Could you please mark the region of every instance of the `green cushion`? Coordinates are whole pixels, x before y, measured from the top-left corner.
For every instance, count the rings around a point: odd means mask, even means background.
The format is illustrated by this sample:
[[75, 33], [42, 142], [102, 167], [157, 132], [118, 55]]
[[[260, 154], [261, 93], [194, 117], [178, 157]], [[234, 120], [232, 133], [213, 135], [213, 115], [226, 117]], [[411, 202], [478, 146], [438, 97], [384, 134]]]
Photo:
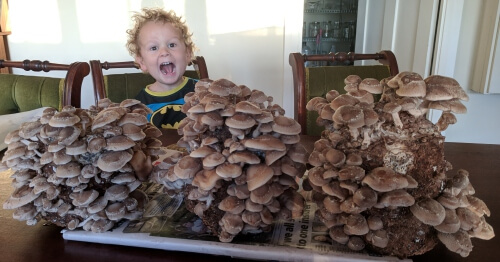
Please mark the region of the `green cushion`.
[[[155, 82], [154, 78], [151, 75], [143, 73], [124, 73], [122, 74], [114, 74], [104, 75], [104, 82], [106, 97], [115, 102], [120, 102], [126, 99], [133, 98], [138, 94], [140, 90], [146, 87], [146, 86]], [[199, 79], [198, 72], [191, 70], [186, 70], [184, 76], [195, 79]]]
[[[367, 78], [374, 78], [380, 80], [389, 76], [390, 76], [389, 66], [375, 65], [373, 66], [335, 66], [313, 67], [309, 67], [305, 68], [306, 88], [307, 101], [314, 97], [320, 96], [325, 97], [327, 92], [334, 89], [338, 91], [342, 94], [347, 92], [344, 89], [344, 79], [349, 75], [359, 75], [362, 79]], [[306, 130], [308, 135], [320, 135], [324, 128], [317, 125], [316, 120], [318, 116], [318, 113], [314, 111], [307, 111], [307, 123]]]
[[37, 108], [46, 107], [52, 107], [61, 110], [62, 106], [62, 94], [64, 86], [64, 79], [47, 77], [31, 76], [7, 74], [0, 74], [0, 115], [29, 111]]
[[144, 88], [148, 85], [154, 83], [155, 81], [151, 75], [142, 73], [123, 73], [125, 74], [120, 74], [104, 75], [104, 83], [106, 95], [111, 101], [116, 102], [120, 102], [126, 99], [130, 98], [134, 98], [139, 91]]

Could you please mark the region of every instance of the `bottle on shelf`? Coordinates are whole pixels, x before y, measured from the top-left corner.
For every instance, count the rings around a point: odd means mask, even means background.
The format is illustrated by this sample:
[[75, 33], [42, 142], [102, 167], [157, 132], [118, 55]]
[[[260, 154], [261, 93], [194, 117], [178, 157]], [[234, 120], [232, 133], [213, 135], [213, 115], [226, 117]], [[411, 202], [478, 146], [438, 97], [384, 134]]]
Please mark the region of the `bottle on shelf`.
[[[302, 52], [300, 52], [304, 55], [310, 55], [312, 54], [311, 50], [308, 46], [306, 42], [302, 42]], [[305, 62], [305, 67], [311, 67], [312, 65], [310, 61], [306, 61], [308, 62]]]

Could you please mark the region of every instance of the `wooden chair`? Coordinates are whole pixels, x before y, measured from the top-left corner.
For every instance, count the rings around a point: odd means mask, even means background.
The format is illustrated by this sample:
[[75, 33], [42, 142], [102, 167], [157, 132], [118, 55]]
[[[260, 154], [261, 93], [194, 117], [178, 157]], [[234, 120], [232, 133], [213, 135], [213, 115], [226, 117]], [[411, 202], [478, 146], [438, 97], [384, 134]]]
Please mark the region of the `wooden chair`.
[[[102, 63], [98, 60], [91, 60], [90, 65], [92, 73], [92, 78], [94, 87], [95, 103], [101, 99], [108, 98], [114, 102], [119, 102], [129, 98], [134, 98], [137, 93], [147, 85], [152, 83], [155, 81], [153, 77], [142, 72], [113, 74], [104, 75], [102, 71], [114, 68], [138, 68], [138, 65], [134, 61], [118, 62], [104, 62]], [[189, 64], [194, 66], [194, 70], [186, 70], [184, 76], [197, 79], [209, 78], [207, 66], [203, 56], [198, 56]]]
[[[399, 71], [397, 61], [395, 55], [390, 51], [381, 51], [374, 54], [363, 54], [339, 52], [335, 54], [331, 53], [326, 55], [303, 55], [299, 53], [291, 53], [289, 56], [289, 63], [292, 68], [294, 91], [294, 98], [296, 102], [294, 109], [294, 118], [302, 127], [302, 134], [316, 135], [320, 135], [323, 128], [316, 125], [317, 112], [307, 112], [306, 105], [311, 98], [319, 96], [325, 96], [328, 91], [335, 89], [341, 93], [345, 93], [344, 86], [344, 78], [351, 74], [359, 75], [362, 79], [367, 78], [375, 78], [379, 80], [387, 77], [396, 75]], [[351, 64], [358, 60], [376, 60], [381, 64], [377, 65], [356, 65], [305, 67], [305, 62], [311, 61], [338, 62], [341, 64]]]
[[67, 71], [65, 78], [46, 77], [29, 75], [11, 74], [0, 74], [0, 115], [23, 112], [42, 107], [53, 107], [59, 110], [66, 105], [70, 105], [77, 107], [81, 107], [81, 87], [84, 77], [90, 73], [90, 68], [88, 63], [84, 62], [75, 62], [71, 64], [58, 64], [45, 61], [36, 60], [10, 61], [0, 60], [0, 68], [21, 68], [27, 71], [42, 71], [47, 72], [55, 70], [62, 70]]

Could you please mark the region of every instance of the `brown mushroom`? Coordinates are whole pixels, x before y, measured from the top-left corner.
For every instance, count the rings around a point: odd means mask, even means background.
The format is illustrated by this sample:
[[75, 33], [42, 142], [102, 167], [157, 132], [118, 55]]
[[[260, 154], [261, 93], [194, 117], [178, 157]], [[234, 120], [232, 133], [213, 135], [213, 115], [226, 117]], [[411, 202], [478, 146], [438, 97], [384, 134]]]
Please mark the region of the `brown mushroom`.
[[436, 226], [440, 224], [444, 221], [446, 213], [444, 207], [435, 200], [430, 198], [423, 198], [415, 203], [410, 209], [413, 215], [419, 220], [425, 224], [429, 225]]

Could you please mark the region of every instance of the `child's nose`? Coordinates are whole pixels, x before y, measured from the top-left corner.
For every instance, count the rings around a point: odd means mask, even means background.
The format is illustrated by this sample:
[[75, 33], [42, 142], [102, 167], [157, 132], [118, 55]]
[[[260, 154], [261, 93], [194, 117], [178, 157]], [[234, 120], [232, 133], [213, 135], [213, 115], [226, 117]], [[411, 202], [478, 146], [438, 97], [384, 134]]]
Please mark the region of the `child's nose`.
[[161, 47], [160, 50], [160, 54], [163, 56], [170, 55], [170, 50], [166, 47]]

